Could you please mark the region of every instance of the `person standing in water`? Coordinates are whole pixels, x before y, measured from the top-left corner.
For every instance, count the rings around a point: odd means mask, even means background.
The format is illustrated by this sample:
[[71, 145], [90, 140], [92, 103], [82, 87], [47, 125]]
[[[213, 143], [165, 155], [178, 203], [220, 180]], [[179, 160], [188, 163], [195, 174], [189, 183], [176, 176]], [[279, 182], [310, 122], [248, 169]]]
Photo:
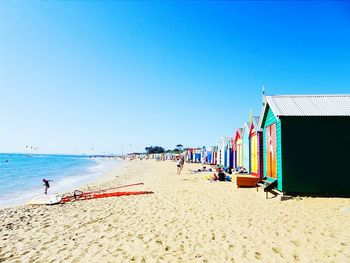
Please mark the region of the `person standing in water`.
[[48, 187], [49, 189], [50, 187], [49, 181], [50, 182], [53, 180], [46, 180], [44, 177], [42, 181], [43, 181], [43, 184], [45, 188], [44, 194], [47, 194]]

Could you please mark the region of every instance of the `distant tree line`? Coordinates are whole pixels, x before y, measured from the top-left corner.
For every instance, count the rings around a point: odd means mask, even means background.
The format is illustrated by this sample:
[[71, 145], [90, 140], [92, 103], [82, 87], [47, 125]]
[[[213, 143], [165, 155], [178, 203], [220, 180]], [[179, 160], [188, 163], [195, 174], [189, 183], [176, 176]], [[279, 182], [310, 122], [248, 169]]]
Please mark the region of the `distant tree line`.
[[146, 147], [145, 149], [147, 153], [147, 154], [164, 153], [181, 153], [183, 150], [183, 145], [179, 144], [178, 144], [174, 150], [169, 150], [165, 151], [165, 149], [163, 147], [159, 146], [154, 146]]
[[165, 151], [165, 149], [163, 147], [159, 146], [149, 146], [151, 147], [146, 147], [145, 149], [148, 154], [160, 153], [164, 153]]

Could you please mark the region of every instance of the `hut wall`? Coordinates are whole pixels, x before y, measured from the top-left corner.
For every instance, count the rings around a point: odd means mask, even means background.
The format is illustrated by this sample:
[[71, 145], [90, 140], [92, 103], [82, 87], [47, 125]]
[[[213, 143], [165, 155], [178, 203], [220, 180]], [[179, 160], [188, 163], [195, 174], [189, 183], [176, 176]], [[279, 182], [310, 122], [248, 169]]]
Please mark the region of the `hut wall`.
[[255, 133], [255, 128], [252, 132], [250, 139], [250, 170], [249, 172], [255, 175], [259, 174], [258, 173], [258, 136], [256, 131]]
[[283, 128], [282, 132], [283, 154], [283, 191], [287, 193], [302, 193], [328, 195], [350, 195], [349, 157], [350, 141], [349, 131], [350, 129], [350, 117], [340, 117], [335, 116], [331, 117], [281, 117]]
[[281, 121], [277, 118], [275, 116], [269, 107], [268, 108], [267, 113], [263, 125], [264, 126], [263, 133], [263, 172], [264, 176], [267, 176], [267, 151], [266, 128], [271, 125], [275, 123], [276, 123], [276, 149], [277, 153], [276, 154], [277, 160], [276, 165], [277, 165], [276, 169], [277, 173], [278, 186], [277, 189], [281, 191], [283, 191], [282, 178], [282, 161], [281, 140]]
[[243, 166], [243, 154], [242, 139], [238, 139], [236, 142], [236, 167], [241, 166]]
[[250, 171], [250, 152], [249, 135], [249, 129], [244, 129], [243, 134], [243, 166], [247, 169], [245, 170]]
[[263, 177], [263, 141], [262, 143], [263, 134], [260, 130], [257, 135], [258, 135], [258, 177], [261, 178]]
[[232, 168], [236, 168], [237, 164], [236, 166], [236, 142], [234, 138], [232, 140]]

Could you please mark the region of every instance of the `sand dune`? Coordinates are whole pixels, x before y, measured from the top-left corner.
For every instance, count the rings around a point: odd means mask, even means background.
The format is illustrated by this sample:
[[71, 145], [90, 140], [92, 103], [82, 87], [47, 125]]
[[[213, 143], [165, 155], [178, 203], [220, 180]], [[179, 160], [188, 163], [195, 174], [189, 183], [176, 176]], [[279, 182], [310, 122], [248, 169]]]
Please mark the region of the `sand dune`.
[[87, 189], [95, 189], [131, 183], [144, 182], [144, 186], [134, 187], [126, 190], [146, 190], [155, 191], [153, 195], [128, 196], [75, 202], [62, 205], [30, 207], [24, 206], [0, 210], [1, 221], [0, 230], [0, 261], [13, 262], [180, 262], [350, 262], [350, 213], [347, 212], [350, 207], [350, 199], [342, 198], [297, 198], [281, 202], [277, 199], [266, 200], [264, 193], [249, 188], [237, 189], [234, 182], [210, 182], [202, 178], [205, 173], [191, 174], [188, 170], [200, 166], [193, 164], [186, 164], [182, 175], [177, 175], [175, 163], [168, 161], [164, 162], [148, 161], [126, 162], [120, 167], [110, 172], [97, 184], [90, 185]]

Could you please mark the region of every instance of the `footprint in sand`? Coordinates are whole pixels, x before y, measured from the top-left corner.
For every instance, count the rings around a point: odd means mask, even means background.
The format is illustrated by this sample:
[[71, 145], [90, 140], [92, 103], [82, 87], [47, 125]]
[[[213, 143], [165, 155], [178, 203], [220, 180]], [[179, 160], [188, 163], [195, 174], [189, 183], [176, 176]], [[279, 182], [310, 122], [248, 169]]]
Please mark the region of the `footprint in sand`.
[[300, 259], [298, 255], [294, 254], [293, 257], [294, 260], [296, 261], [300, 261]]
[[281, 255], [281, 249], [278, 247], [274, 247], [270, 248], [274, 251], [274, 253]]
[[294, 246], [299, 247], [300, 247], [300, 241], [296, 240], [292, 240], [291, 242]]
[[259, 260], [262, 258], [261, 253], [259, 252], [255, 252], [255, 258]]

